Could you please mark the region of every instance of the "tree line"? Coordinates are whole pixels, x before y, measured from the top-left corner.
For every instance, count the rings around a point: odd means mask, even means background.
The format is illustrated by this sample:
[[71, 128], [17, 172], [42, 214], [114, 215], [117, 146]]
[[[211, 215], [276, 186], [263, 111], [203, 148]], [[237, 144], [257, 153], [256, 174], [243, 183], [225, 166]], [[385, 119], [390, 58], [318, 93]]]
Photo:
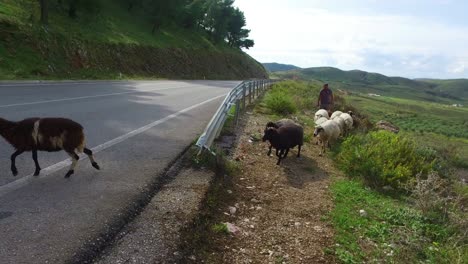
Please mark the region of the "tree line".
[[[113, 4], [120, 5], [124, 5], [125, 9], [132, 14], [139, 16], [143, 13], [145, 18], [151, 25], [151, 32], [154, 33], [165, 25], [175, 25], [194, 30], [201, 30], [207, 32], [214, 42], [227, 42], [231, 47], [242, 48], [248, 48], [253, 47], [254, 41], [248, 38], [250, 30], [245, 28], [246, 24], [246, 20], [243, 12], [238, 8], [233, 6], [234, 0], [128, 0], [115, 0]], [[51, 7], [60, 7], [57, 9], [66, 12], [70, 19], [76, 19], [79, 15], [96, 16], [110, 3], [108, 1], [98, 0], [38, 0], [41, 12], [41, 23], [45, 25], [49, 24], [49, 14]]]

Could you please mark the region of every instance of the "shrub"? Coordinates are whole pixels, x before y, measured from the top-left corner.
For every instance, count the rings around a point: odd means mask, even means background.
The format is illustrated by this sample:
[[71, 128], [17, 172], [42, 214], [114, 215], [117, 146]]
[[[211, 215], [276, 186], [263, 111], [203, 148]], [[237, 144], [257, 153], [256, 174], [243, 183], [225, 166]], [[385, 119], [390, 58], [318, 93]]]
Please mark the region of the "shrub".
[[281, 115], [286, 115], [295, 113], [297, 110], [296, 106], [292, 98], [284, 88], [276, 86], [266, 95], [265, 100], [266, 107], [275, 113]]
[[399, 188], [408, 183], [414, 183], [415, 177], [418, 173], [425, 175], [435, 167], [434, 157], [427, 152], [421, 151], [417, 149], [415, 143], [407, 138], [392, 133], [387, 131], [379, 131], [361, 135], [363, 134], [348, 137], [342, 144], [340, 153], [337, 155], [338, 165], [347, 174], [352, 177], [362, 177], [370, 186], [379, 187], [386, 185], [390, 185], [394, 187]]

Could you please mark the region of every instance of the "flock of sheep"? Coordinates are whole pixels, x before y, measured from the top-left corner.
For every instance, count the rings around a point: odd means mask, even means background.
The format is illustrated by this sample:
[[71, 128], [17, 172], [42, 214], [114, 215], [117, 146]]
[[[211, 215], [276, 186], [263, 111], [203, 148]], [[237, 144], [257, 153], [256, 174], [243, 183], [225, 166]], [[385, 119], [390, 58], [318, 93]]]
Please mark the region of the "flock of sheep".
[[[273, 147], [276, 149], [276, 156], [278, 157], [277, 166], [286, 157], [290, 149], [298, 146], [298, 150], [297, 157], [300, 157], [301, 146], [303, 145], [304, 131], [303, 127], [289, 119], [282, 119], [275, 122], [268, 122], [264, 131], [263, 142], [268, 141], [271, 143], [267, 155], [270, 155]], [[330, 117], [328, 111], [321, 109], [316, 112], [314, 117], [315, 125], [314, 135], [317, 139], [317, 144], [321, 144], [321, 147], [319, 155], [322, 156], [327, 146], [329, 146], [341, 136], [346, 136], [353, 126], [353, 112], [344, 113], [341, 111], [334, 111]]]

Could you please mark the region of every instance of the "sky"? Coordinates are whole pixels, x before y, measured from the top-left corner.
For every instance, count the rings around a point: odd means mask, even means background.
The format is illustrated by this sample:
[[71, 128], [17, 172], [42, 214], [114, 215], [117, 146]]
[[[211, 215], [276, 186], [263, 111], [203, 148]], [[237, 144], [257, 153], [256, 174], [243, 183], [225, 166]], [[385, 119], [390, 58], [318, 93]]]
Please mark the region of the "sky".
[[305, 68], [309, 67], [330, 66], [346, 70], [358, 69], [393, 76], [401, 76], [411, 78], [468, 78], [468, 0], [462, 0], [254, 0], [235, 0], [234, 5], [244, 12], [247, 22], [246, 28], [251, 30], [249, 38], [255, 40], [255, 46], [245, 51], [259, 62], [274, 62], [290, 64]]

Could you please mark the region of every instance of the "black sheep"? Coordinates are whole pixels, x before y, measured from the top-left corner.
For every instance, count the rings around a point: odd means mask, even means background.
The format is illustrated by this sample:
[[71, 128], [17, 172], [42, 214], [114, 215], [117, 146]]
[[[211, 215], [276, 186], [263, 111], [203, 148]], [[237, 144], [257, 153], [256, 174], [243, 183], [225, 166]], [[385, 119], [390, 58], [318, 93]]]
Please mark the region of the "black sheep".
[[286, 157], [289, 151], [289, 149], [298, 146], [298, 152], [297, 157], [300, 157], [300, 153], [303, 142], [303, 127], [294, 123], [289, 123], [281, 126], [277, 128], [273, 126], [267, 127], [264, 132], [263, 141], [264, 142], [268, 140], [272, 147], [276, 148], [276, 155], [278, 159], [277, 165], [279, 165], [282, 159]]
[[[270, 127], [278, 128], [286, 124], [295, 124], [295, 122], [293, 120], [289, 119], [282, 119], [275, 122], [271, 122], [273, 121], [268, 122], [266, 126], [266, 129]], [[270, 143], [269, 150], [267, 153], [267, 156], [269, 156], [271, 155], [272, 147], [273, 147]], [[276, 155], [278, 156], [278, 148], [276, 151]]]

